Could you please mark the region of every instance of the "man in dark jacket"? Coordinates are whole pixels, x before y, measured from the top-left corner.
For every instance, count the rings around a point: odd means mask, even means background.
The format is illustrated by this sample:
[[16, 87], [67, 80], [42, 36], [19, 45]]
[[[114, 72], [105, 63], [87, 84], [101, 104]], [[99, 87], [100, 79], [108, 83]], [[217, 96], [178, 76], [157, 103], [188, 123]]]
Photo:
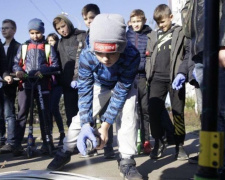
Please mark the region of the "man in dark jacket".
[[[191, 43], [192, 48], [191, 49], [192, 59], [195, 64], [195, 75], [196, 79], [200, 86], [202, 92], [203, 74], [203, 64], [204, 36], [204, 7], [205, 0], [200, 0], [196, 1], [192, 0], [187, 0], [185, 6], [182, 11], [185, 20], [184, 23], [184, 28], [185, 36], [191, 38], [192, 44]], [[220, 0], [220, 26], [219, 47], [220, 45], [219, 54], [219, 62], [220, 66], [219, 73], [219, 98], [218, 105], [219, 109], [218, 118], [218, 131], [225, 132], [225, 118], [224, 114], [225, 110], [225, 106], [224, 102], [225, 96], [225, 82], [224, 84], [225, 72], [224, 70], [225, 66], [225, 27], [224, 29], [225, 23], [225, 4], [224, 0]], [[224, 166], [220, 172], [221, 179], [225, 179], [225, 158], [224, 160]], [[198, 163], [198, 156], [195, 156], [191, 158], [189, 160], [190, 163]]]
[[14, 36], [16, 32], [16, 24], [13, 20], [9, 19], [5, 19], [2, 23], [2, 34], [5, 39], [5, 41], [3, 45], [4, 47], [4, 53], [5, 57], [4, 61], [1, 62], [1, 66], [3, 69], [2, 75], [3, 79], [8, 83], [2, 88], [4, 99], [4, 113], [5, 119], [8, 123], [7, 130], [7, 144], [4, 145], [0, 150], [1, 153], [4, 153], [11, 152], [13, 147], [15, 143], [15, 122], [16, 118], [15, 111], [15, 106], [16, 92], [18, 83], [14, 81], [13, 80], [12, 76], [10, 76], [12, 69], [14, 61], [14, 57], [16, 54], [20, 44], [14, 38]]
[[64, 100], [65, 109], [66, 113], [67, 121], [67, 126], [69, 127], [72, 121], [72, 117], [73, 117], [77, 114], [78, 110], [78, 93], [77, 89], [75, 89], [71, 87], [71, 83], [73, 80], [73, 76], [77, 78], [77, 75], [73, 73], [78, 73], [77, 68], [78, 70], [78, 62], [80, 51], [79, 49], [83, 48], [85, 45], [86, 32], [82, 30], [75, 28], [74, 27], [71, 21], [64, 15], [59, 15], [53, 19], [53, 25], [57, 33], [61, 35], [61, 38], [58, 45], [58, 51], [59, 53], [62, 66], [62, 73], [61, 84], [63, 88]]

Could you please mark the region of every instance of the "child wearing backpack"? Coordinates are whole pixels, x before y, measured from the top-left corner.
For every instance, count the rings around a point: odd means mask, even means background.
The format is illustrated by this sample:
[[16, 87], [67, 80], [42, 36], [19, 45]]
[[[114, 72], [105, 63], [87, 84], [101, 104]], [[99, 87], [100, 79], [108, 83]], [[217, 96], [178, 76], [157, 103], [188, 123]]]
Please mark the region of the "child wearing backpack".
[[[13, 72], [15, 72], [17, 77], [21, 79], [22, 82], [19, 88], [18, 97], [18, 102], [19, 108], [18, 115], [15, 126], [16, 131], [15, 134], [15, 147], [13, 151], [14, 156], [18, 156], [23, 154], [23, 148], [21, 144], [25, 133], [26, 121], [28, 116], [31, 99], [31, 84], [27, 81], [22, 81], [26, 73], [29, 76], [39, 76], [41, 79], [40, 83], [41, 85], [41, 90], [45, 109], [44, 113], [43, 113], [45, 117], [42, 116], [41, 108], [41, 104], [39, 101], [39, 97], [36, 88], [33, 94], [38, 106], [38, 111], [40, 123], [41, 134], [43, 142], [41, 149], [42, 153], [48, 153], [47, 143], [45, 133], [44, 120], [46, 120], [47, 125], [49, 128], [49, 92], [50, 78], [41, 75], [48, 72], [57, 71], [59, 68], [58, 59], [53, 47], [47, 46], [45, 45], [46, 43], [44, 35], [44, 23], [39, 19], [36, 18], [29, 21], [28, 25], [28, 29], [30, 37], [30, 40], [26, 41], [26, 45], [21, 45], [19, 48], [14, 60]], [[46, 47], [51, 47], [49, 57], [46, 57], [46, 51], [49, 51]], [[54, 149], [54, 147], [51, 137], [51, 145]]]

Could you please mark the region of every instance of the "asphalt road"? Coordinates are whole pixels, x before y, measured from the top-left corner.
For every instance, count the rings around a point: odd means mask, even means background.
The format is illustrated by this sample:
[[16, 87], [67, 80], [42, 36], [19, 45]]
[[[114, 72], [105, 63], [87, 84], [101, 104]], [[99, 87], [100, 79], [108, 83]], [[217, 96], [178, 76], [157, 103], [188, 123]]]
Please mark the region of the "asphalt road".
[[[146, 155], [136, 155], [135, 158], [139, 172], [144, 176], [144, 180], [150, 179], [151, 180], [188, 180], [192, 179], [195, 174], [197, 169], [197, 165], [189, 164], [187, 160], [183, 161], [179, 161], [174, 159], [175, 147], [173, 146], [168, 146], [164, 154], [163, 158], [156, 160], [152, 160]], [[64, 167], [60, 173], [65, 173], [58, 179], [74, 179], [71, 174], [65, 174], [70, 173], [83, 175], [86, 177], [83, 179], [90, 179], [94, 180], [96, 178], [104, 180], [118, 180], [122, 179], [119, 175], [119, 171], [116, 159], [112, 160], [105, 160], [103, 154], [103, 150], [98, 150], [99, 155], [94, 157], [88, 158], [81, 158], [79, 154], [74, 154], [72, 157], [70, 162]], [[24, 172], [22, 173], [31, 175], [34, 174], [38, 174], [43, 177], [44, 176], [47, 180], [47, 175], [43, 175], [43, 173], [47, 173], [52, 175], [53, 179], [57, 179], [55, 173], [53, 172], [46, 171], [46, 167], [51, 161], [53, 157], [38, 155], [35, 157], [28, 159], [26, 155], [19, 157], [15, 157], [11, 154], [0, 154], [0, 179], [3, 172], [9, 172], [12, 178], [14, 171]], [[199, 143], [198, 134], [194, 132], [186, 134], [186, 140], [184, 146], [189, 156], [195, 156], [198, 149]], [[114, 132], [114, 149], [116, 154], [118, 155], [118, 148], [116, 144], [116, 135]], [[58, 137], [58, 133], [54, 133], [53, 136]], [[40, 142], [38, 147], [40, 149]], [[57, 141], [54, 142], [57, 144]]]

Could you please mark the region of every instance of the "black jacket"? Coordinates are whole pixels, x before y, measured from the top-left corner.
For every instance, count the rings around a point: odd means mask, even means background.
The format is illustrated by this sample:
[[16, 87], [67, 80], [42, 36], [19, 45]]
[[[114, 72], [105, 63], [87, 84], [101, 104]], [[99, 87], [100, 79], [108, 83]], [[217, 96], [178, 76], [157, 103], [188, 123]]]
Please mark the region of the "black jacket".
[[[68, 37], [64, 38], [64, 37], [61, 38], [58, 45], [58, 50], [61, 62], [62, 68], [61, 85], [65, 86], [70, 87], [70, 84], [73, 79], [74, 73], [78, 73], [78, 69], [77, 71], [78, 66], [77, 62], [76, 62], [78, 58], [76, 57], [78, 56], [77, 52], [79, 44], [79, 42], [78, 38], [81, 37], [81, 41], [84, 43], [82, 49], [85, 45], [86, 32], [82, 30], [79, 30], [75, 28], [73, 33]], [[77, 64], [76, 66], [75, 68], [75, 64]]]
[[[173, 25], [172, 28], [175, 28], [173, 33], [171, 45], [170, 60], [170, 77], [171, 83], [179, 72], [180, 73], [184, 74], [187, 78], [189, 72], [188, 69], [188, 63], [190, 47], [189, 44], [190, 44], [186, 39], [183, 33], [182, 28], [182, 27]], [[151, 80], [154, 74], [155, 63], [157, 54], [157, 44], [156, 46], [157, 40], [157, 33], [156, 31], [152, 31], [148, 36], [147, 52], [149, 54], [146, 59], [146, 67], [145, 65], [146, 73], [146, 77], [148, 81], [152, 81]]]
[[[204, 37], [204, 9], [204, 4], [205, 0], [187, 0], [185, 5], [181, 12], [182, 16], [183, 25], [185, 36], [186, 36], [192, 40], [192, 47], [191, 49], [192, 57], [197, 55], [203, 52], [204, 46], [204, 41], [203, 43]], [[220, 46], [225, 46], [225, 5], [224, 0], [220, 0]]]
[[[0, 65], [2, 69], [1, 75], [2, 77], [3, 78], [10, 75], [10, 73], [12, 73], [13, 72], [14, 58], [16, 56], [18, 49], [20, 45], [14, 38], [10, 43], [9, 47], [8, 48], [7, 54], [5, 54], [4, 47], [3, 48], [4, 57], [1, 61]], [[11, 96], [11, 95], [14, 96], [16, 95], [16, 90], [18, 85], [18, 81], [14, 81], [12, 84], [8, 85], [8, 84], [3, 87], [3, 90], [6, 95]], [[4, 42], [3, 47], [5, 44]]]

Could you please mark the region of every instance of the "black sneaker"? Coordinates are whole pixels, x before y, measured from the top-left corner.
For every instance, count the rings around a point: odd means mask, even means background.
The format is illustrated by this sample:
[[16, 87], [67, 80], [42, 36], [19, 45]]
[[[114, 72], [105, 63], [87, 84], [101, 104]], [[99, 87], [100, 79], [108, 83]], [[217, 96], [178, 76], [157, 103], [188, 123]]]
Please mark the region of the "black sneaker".
[[199, 155], [192, 157], [188, 159], [188, 162], [191, 164], [198, 164]]
[[18, 156], [22, 156], [24, 152], [24, 148], [20, 145], [18, 145], [14, 147], [12, 151], [14, 156], [17, 157]]
[[64, 146], [63, 145], [63, 141], [65, 137], [65, 133], [60, 133], [59, 142], [58, 143], [58, 147]]
[[183, 145], [181, 144], [178, 145], [177, 144], [175, 148], [176, 152], [175, 157], [176, 159], [181, 161], [189, 159], [188, 158], [188, 156], [184, 149]]
[[[43, 143], [40, 149], [41, 154], [45, 155], [49, 154], [49, 150], [47, 142], [43, 142]], [[55, 149], [53, 142], [51, 142], [51, 150], [54, 151]], [[52, 153], [52, 152], [51, 151], [51, 153]]]
[[104, 155], [105, 159], [114, 159], [115, 158], [115, 154], [113, 148], [114, 147], [104, 147]]
[[7, 144], [3, 146], [0, 150], [0, 152], [1, 154], [10, 153], [12, 152], [13, 148], [11, 144]]
[[166, 146], [164, 142], [160, 140], [156, 139], [155, 138], [155, 142], [154, 147], [150, 154], [151, 159], [157, 159], [162, 157], [163, 153], [166, 148]]
[[60, 150], [58, 151], [57, 152], [54, 158], [47, 167], [48, 170], [52, 170], [53, 171], [62, 169], [69, 161], [70, 163], [71, 157], [71, 152], [67, 151], [65, 153]]
[[5, 142], [4, 141], [0, 141], [0, 148], [2, 148], [5, 144]]
[[134, 159], [130, 158], [132, 159], [121, 159], [119, 163], [120, 172], [120, 176], [121, 176], [126, 180], [142, 180], [143, 178], [142, 176], [138, 171], [136, 167], [136, 163]]
[[97, 150], [95, 149], [91, 150], [90, 153], [89, 151], [87, 155], [82, 155], [79, 157], [83, 158], [86, 158], [94, 156], [97, 156], [98, 154]]

